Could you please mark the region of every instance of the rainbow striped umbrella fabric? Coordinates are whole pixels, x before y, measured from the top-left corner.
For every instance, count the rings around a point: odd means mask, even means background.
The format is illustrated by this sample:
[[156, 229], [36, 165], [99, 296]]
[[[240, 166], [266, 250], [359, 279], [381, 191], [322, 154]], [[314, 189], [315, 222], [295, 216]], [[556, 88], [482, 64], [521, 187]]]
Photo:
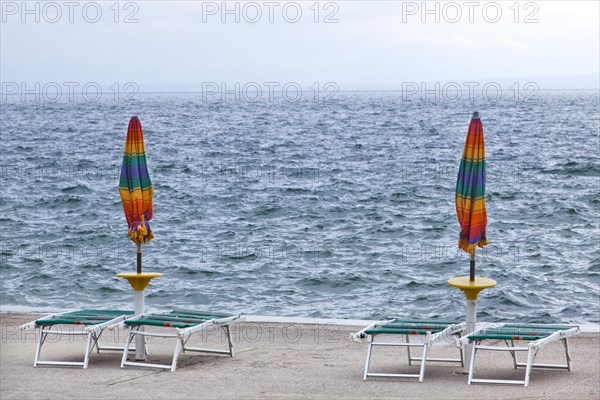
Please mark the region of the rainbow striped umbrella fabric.
[[129, 123], [120, 176], [119, 190], [125, 215], [129, 228], [128, 232], [132, 241], [138, 244], [149, 242], [154, 236], [149, 223], [153, 216], [152, 200], [154, 191], [147, 167], [146, 160], [143, 134], [140, 120], [134, 116]]
[[456, 187], [455, 201], [457, 215], [461, 228], [458, 247], [466, 252], [474, 255], [476, 247], [482, 248], [488, 243], [486, 233], [487, 219], [485, 197], [486, 175], [486, 165], [483, 127], [479, 114], [475, 112], [470, 123], [459, 169]]

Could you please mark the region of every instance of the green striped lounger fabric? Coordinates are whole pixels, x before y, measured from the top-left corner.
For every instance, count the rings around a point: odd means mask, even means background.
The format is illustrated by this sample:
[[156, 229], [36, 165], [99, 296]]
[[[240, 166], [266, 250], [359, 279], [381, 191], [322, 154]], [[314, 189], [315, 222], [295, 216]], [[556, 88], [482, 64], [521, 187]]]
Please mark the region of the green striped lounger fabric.
[[368, 335], [387, 334], [399, 334], [420, 335], [424, 335], [428, 333], [437, 333], [442, 331], [448, 327], [448, 326], [461, 324], [459, 322], [441, 321], [425, 321], [403, 320], [393, 320], [393, 321], [365, 330], [364, 333]]
[[125, 325], [134, 326], [144, 325], [153, 326], [158, 326], [178, 328], [182, 329], [191, 327], [212, 320], [217, 320], [225, 318], [232, 317], [231, 315], [220, 315], [172, 311], [168, 313], [157, 313], [145, 314], [144, 319], [138, 319], [125, 321]]
[[543, 339], [556, 332], [573, 328], [573, 326], [569, 326], [563, 325], [559, 326], [553, 325], [548, 326], [532, 325], [511, 325], [507, 324], [497, 328], [488, 329], [483, 333], [475, 333], [468, 336], [470, 341], [489, 339], [512, 340], [520, 340], [529, 341]]
[[109, 321], [115, 318], [126, 315], [134, 315], [133, 311], [117, 310], [81, 310], [59, 314], [53, 318], [35, 320], [36, 325], [43, 326], [64, 324], [83, 325], [95, 325], [100, 323]]

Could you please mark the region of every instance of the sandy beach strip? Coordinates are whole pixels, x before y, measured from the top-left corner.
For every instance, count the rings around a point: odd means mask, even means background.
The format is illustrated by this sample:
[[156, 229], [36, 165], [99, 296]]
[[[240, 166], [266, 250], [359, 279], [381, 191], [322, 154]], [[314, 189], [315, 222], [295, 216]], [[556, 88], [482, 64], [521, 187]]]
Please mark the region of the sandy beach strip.
[[[42, 316], [37, 314], [0, 313], [2, 336], [0, 351], [0, 396], [1, 400], [16, 399], [126, 398], [137, 399], [388, 399], [396, 398], [461, 399], [512, 399], [533, 398], [556, 399], [600, 399], [600, 334], [591, 328], [570, 340], [573, 371], [533, 370], [529, 387], [486, 385], [467, 385], [467, 378], [459, 365], [428, 362], [424, 384], [414, 379], [362, 379], [367, 344], [365, 340], [356, 343], [349, 335], [362, 327], [335, 323], [271, 322], [255, 322], [249, 321], [235, 325], [232, 332], [236, 354], [234, 358], [216, 355], [181, 354], [176, 372], [139, 368], [120, 368], [121, 352], [92, 353], [89, 369], [62, 367], [32, 367], [37, 339], [35, 331], [19, 331], [18, 326]], [[523, 379], [524, 370], [514, 370], [509, 353], [481, 352], [477, 358], [478, 376], [505, 379]], [[84, 338], [63, 336], [44, 345], [43, 356], [69, 361], [82, 360], [85, 343]], [[408, 366], [404, 348], [378, 348], [372, 366], [383, 372], [418, 373], [418, 365]], [[174, 347], [174, 339], [149, 338], [149, 362], [170, 363]], [[539, 352], [535, 362], [564, 363], [564, 352], [560, 343], [553, 343]], [[219, 331], [196, 335], [191, 341], [193, 345], [226, 347], [225, 338]], [[431, 356], [455, 357], [458, 351], [450, 341], [433, 347]], [[123, 331], [116, 330], [105, 333], [103, 344], [123, 343], [125, 336]]]

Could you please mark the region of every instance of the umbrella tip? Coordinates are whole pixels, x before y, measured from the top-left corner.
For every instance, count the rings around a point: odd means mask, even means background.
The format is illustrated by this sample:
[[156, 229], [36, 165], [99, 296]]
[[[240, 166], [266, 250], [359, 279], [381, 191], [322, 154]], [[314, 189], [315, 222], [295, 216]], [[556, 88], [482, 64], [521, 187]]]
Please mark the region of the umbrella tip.
[[135, 120], [138, 119], [138, 116], [133, 116], [132, 115], [131, 120]]
[[477, 111], [473, 112], [472, 119], [477, 119], [481, 118], [479, 117], [479, 113], [480, 112]]

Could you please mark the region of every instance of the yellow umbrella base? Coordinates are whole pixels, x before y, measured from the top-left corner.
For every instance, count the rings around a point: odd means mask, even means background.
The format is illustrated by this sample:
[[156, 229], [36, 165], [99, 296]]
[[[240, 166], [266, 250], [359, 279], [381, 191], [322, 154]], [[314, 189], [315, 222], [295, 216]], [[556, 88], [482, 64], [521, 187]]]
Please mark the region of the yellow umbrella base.
[[464, 292], [467, 300], [477, 300], [479, 292], [485, 289], [490, 288], [496, 286], [497, 282], [492, 279], [481, 277], [475, 277], [475, 281], [470, 281], [470, 276], [462, 276], [449, 279], [447, 283], [451, 286], [459, 288], [463, 292]]
[[161, 273], [147, 272], [140, 273], [133, 272], [129, 273], [120, 273], [115, 276], [122, 278], [127, 279], [134, 290], [139, 291], [144, 291], [148, 285], [151, 279], [160, 277], [164, 274]]

